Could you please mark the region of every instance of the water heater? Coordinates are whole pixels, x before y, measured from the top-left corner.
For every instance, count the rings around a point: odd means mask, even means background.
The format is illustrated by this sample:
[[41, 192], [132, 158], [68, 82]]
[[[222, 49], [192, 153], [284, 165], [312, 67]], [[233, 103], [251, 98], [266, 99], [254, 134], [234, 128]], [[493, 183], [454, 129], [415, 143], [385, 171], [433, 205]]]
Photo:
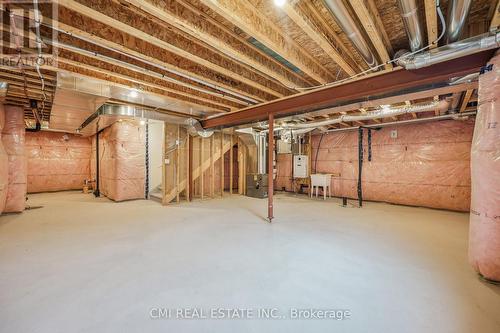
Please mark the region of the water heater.
[[308, 156], [306, 155], [294, 155], [293, 158], [293, 178], [306, 178], [309, 176], [308, 171]]

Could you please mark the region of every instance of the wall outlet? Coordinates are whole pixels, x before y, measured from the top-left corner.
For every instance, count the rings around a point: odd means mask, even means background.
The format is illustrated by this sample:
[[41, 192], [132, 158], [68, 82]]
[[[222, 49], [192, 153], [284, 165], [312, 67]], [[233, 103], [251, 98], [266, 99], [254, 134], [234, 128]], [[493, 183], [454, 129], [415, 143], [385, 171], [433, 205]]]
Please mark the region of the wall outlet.
[[390, 137], [394, 139], [398, 138], [398, 134], [397, 130], [391, 130], [390, 135]]
[[168, 165], [170, 164], [170, 159], [166, 158], [164, 161], [165, 164]]

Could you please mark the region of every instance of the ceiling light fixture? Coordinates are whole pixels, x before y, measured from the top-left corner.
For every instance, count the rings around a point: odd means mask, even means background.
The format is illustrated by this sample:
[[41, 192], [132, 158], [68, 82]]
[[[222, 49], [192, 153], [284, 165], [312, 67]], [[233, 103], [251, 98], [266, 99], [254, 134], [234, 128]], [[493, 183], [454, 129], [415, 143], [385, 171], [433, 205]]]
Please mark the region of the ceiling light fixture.
[[274, 0], [274, 4], [279, 7], [282, 7], [286, 2], [286, 0]]
[[137, 98], [138, 96], [138, 92], [135, 90], [131, 90], [129, 93], [129, 97], [133, 98]]

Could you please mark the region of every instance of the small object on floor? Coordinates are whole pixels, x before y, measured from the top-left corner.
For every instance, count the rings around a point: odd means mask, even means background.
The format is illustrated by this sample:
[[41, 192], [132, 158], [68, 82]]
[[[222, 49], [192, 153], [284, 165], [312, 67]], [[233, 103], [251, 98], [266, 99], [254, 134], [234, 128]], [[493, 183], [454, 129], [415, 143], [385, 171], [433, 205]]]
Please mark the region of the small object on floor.
[[88, 185], [84, 185], [83, 188], [83, 193], [86, 194], [90, 193], [89, 191], [89, 187]]
[[347, 197], [342, 197], [342, 205], [343, 207], [347, 207]]
[[28, 205], [24, 208], [27, 210], [39, 209], [45, 207], [43, 206], [30, 206]]

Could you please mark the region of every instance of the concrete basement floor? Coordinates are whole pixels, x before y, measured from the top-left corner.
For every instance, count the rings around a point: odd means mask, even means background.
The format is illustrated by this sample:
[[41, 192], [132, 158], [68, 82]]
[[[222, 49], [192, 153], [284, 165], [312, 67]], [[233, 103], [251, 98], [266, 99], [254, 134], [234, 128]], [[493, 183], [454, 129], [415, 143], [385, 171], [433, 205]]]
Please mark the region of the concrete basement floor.
[[[152, 200], [116, 203], [75, 192], [30, 195], [29, 204], [45, 207], [0, 218], [0, 332], [297, 332], [500, 332], [500, 287], [481, 282], [468, 264], [466, 256], [468, 225], [468, 214], [367, 202], [363, 209], [339, 207], [337, 199], [326, 202], [288, 195], [277, 195], [275, 203], [275, 222], [271, 225], [263, 221], [267, 201], [238, 196], [163, 207]], [[237, 309], [277, 308], [280, 316], [288, 316], [291, 308], [347, 309], [352, 313], [348, 320], [330, 320], [250, 319], [242, 320], [150, 319], [150, 310], [156, 308], [201, 308], [206, 311], [218, 307]]]

